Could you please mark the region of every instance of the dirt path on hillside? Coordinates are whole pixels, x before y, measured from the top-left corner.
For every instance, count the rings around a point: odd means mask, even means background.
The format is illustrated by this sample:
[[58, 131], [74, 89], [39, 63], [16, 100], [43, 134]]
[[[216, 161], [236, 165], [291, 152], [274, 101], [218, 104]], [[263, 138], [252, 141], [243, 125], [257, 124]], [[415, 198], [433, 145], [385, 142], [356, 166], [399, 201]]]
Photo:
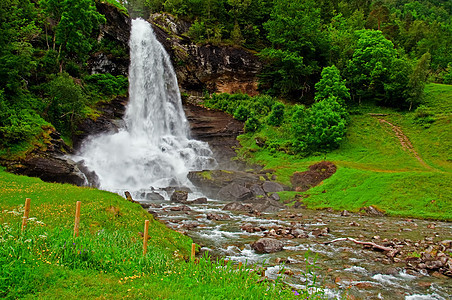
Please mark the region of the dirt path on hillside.
[[420, 156], [418, 152], [417, 152], [408, 138], [403, 132], [401, 128], [387, 121], [388, 120], [378, 118], [379, 123], [384, 123], [389, 125], [393, 131], [400, 142], [403, 150], [406, 151], [411, 152], [418, 161], [425, 167], [429, 169], [434, 169], [424, 161]]

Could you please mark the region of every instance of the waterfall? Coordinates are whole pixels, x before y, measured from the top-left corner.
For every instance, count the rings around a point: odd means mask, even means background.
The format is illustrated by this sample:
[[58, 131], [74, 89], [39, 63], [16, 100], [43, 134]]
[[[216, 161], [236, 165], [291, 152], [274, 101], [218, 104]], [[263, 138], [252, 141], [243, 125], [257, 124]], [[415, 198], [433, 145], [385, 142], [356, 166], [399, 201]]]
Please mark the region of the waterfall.
[[212, 157], [212, 153], [206, 143], [190, 139], [188, 123], [183, 110], [176, 76], [169, 57], [162, 45], [157, 40], [150, 24], [142, 19], [134, 19], [132, 23], [130, 43], [129, 92], [129, 101], [124, 118], [125, 126], [116, 133], [106, 134], [89, 138], [83, 145], [78, 156], [79, 160], [83, 160], [85, 165], [90, 171], [94, 171], [98, 177], [101, 190], [120, 191], [125, 189], [135, 191], [146, 189], [190, 185], [187, 177], [188, 171], [195, 170], [211, 169], [216, 166], [216, 162]]

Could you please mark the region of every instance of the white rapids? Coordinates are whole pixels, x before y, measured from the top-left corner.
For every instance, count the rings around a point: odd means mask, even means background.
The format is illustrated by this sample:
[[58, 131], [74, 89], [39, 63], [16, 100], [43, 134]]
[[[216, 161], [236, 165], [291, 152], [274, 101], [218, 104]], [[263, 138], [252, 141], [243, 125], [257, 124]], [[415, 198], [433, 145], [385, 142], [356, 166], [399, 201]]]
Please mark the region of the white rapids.
[[169, 186], [190, 186], [187, 176], [188, 172], [194, 170], [212, 169], [216, 166], [216, 162], [212, 157], [212, 153], [207, 144], [189, 138], [189, 126], [182, 107], [180, 94], [175, 73], [168, 55], [163, 47], [157, 40], [149, 23], [142, 19], [134, 19], [132, 23], [130, 43], [129, 92], [129, 101], [124, 118], [125, 126], [117, 132], [93, 137], [87, 140], [82, 147], [78, 157], [90, 171], [94, 171], [98, 177], [101, 189], [113, 191], [129, 190], [134, 191], [153, 188], [163, 188]]

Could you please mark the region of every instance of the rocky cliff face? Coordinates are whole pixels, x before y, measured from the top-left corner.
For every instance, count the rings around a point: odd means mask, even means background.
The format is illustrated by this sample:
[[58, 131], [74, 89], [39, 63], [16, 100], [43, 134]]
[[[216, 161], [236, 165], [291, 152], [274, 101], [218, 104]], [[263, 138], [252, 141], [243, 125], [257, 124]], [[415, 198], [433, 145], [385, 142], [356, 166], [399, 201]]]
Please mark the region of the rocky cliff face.
[[251, 52], [245, 49], [231, 46], [197, 45], [192, 42], [186, 35], [190, 26], [191, 25], [183, 21], [177, 21], [171, 15], [161, 14], [153, 14], [150, 19], [158, 39], [170, 54], [174, 65], [181, 88], [187, 91], [202, 91], [206, 90], [219, 93], [226, 92], [230, 93], [241, 92], [253, 95], [257, 94], [257, 75], [262, 67], [258, 58]]
[[121, 12], [115, 7], [107, 3], [97, 2], [96, 0], [96, 6], [98, 11], [105, 16], [107, 22], [101, 26], [98, 38], [99, 42], [103, 40], [113, 47], [121, 48], [123, 55], [114, 55], [108, 51], [100, 51], [92, 55], [88, 62], [89, 69], [91, 74], [102, 73], [109, 73], [113, 75], [122, 75], [127, 76], [129, 63], [129, 47], [128, 43], [130, 35], [131, 21], [127, 15]]

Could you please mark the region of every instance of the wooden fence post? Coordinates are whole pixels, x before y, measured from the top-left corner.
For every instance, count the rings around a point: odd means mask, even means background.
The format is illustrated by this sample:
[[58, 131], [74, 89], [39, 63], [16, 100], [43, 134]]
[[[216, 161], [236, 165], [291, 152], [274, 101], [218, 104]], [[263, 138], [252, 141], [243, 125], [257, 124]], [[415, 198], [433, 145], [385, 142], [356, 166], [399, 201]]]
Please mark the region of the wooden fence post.
[[143, 255], [146, 255], [147, 251], [148, 232], [149, 224], [149, 220], [145, 220], [144, 232], [143, 237]]
[[194, 243], [192, 243], [191, 252], [191, 260], [194, 260], [195, 258], [196, 244]]
[[79, 235], [79, 229], [80, 217], [81, 201], [77, 201], [76, 204], [76, 210], [74, 226], [74, 237], [78, 237]]
[[26, 226], [29, 215], [30, 209], [31, 200], [30, 198], [26, 198], [25, 205], [24, 215], [22, 219], [22, 224], [21, 231], [25, 231], [24, 230]]

